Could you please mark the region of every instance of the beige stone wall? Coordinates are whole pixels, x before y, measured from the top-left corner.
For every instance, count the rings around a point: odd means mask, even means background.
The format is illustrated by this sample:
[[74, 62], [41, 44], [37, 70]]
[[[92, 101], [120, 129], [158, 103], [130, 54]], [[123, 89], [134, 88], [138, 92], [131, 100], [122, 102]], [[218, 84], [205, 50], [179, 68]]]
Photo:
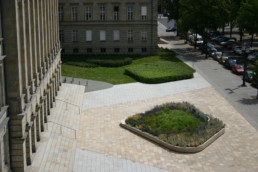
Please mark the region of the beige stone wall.
[[2, 172], [6, 172], [10, 170], [9, 148], [9, 142], [8, 123], [9, 119], [7, 116], [7, 109], [5, 97], [5, 90], [4, 71], [4, 60], [6, 56], [3, 53], [3, 41], [2, 30], [1, 7], [0, 9], [0, 171]]
[[[119, 47], [120, 51], [120, 54], [128, 54], [128, 48], [133, 48], [133, 54], [156, 54], [157, 36], [157, 0], [140, 0], [136, 1], [132, 0], [121, 1], [107, 0], [68, 0], [59, 0], [59, 6], [63, 11], [63, 21], [60, 21], [60, 29], [64, 34], [64, 41], [61, 43], [64, 53], [73, 53], [74, 49], [78, 49], [80, 53], [87, 53], [88, 48], [92, 49], [92, 53], [97, 54], [101, 53], [101, 48], [105, 48], [107, 54], [115, 54], [114, 49]], [[113, 15], [114, 6], [119, 6], [119, 20], [114, 20]], [[127, 15], [127, 7], [133, 7], [133, 20], [128, 20]], [[85, 13], [86, 7], [90, 7], [92, 16], [91, 20], [86, 20]], [[99, 9], [101, 6], [105, 7], [105, 20], [101, 21], [100, 16]], [[147, 7], [147, 17], [143, 21], [141, 14], [142, 5]], [[72, 7], [77, 7], [77, 21], [72, 21]], [[114, 30], [119, 30], [120, 34], [120, 41], [114, 41], [113, 36]], [[103, 29], [106, 33], [106, 41], [100, 41], [99, 31]], [[86, 40], [86, 30], [92, 30], [92, 41], [88, 42]], [[78, 34], [78, 41], [74, 42], [72, 40], [72, 30], [76, 30]], [[128, 35], [127, 37], [128, 30], [132, 30], [133, 34], [133, 41], [128, 41]], [[141, 38], [141, 32], [146, 32], [147, 38], [143, 41]], [[146, 48], [147, 52], [142, 52], [142, 48]]]
[[[5, 61], [5, 76], [6, 86], [4, 90], [6, 97], [6, 104], [9, 106], [8, 115], [10, 119], [9, 124], [10, 149], [9, 153], [11, 158], [10, 167], [13, 172], [20, 171], [26, 171], [27, 166], [30, 165], [33, 159], [33, 153], [36, 153], [37, 147], [37, 142], [40, 141], [40, 133], [45, 130], [46, 123], [57, 92], [61, 83], [60, 80], [61, 72], [60, 51], [58, 14], [58, 0], [0, 0], [2, 12], [2, 22], [1, 29], [3, 32], [4, 42], [3, 52], [6, 56]], [[0, 146], [1, 148], [1, 139]]]

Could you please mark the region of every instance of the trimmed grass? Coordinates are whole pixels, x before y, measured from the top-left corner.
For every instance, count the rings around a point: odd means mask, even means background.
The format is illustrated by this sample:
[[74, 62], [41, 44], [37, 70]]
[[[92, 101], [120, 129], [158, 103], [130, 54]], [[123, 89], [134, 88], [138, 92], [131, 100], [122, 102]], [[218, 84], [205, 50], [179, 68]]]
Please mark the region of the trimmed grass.
[[[190, 70], [194, 72], [194, 70], [189, 67], [181, 61], [177, 59], [174, 53], [170, 51], [161, 49], [159, 55], [151, 56], [131, 56], [132, 63], [124, 66], [116, 67], [102, 67], [98, 66], [90, 67], [79, 67], [82, 66], [88, 66], [85, 63], [86, 59], [91, 59], [91, 60], [95, 57], [99, 60], [100, 56], [85, 56], [81, 55], [70, 57], [66, 55], [61, 57], [63, 62], [62, 67], [62, 75], [71, 77], [88, 79], [93, 80], [97, 80], [107, 82], [113, 84], [120, 84], [136, 82], [138, 81], [136, 79], [125, 74], [125, 70], [134, 66], [152, 63], [153, 64], [161, 64], [167, 66], [167, 69], [173, 68], [178, 69], [174, 72], [180, 71], [178, 70], [186, 68], [185, 69]], [[154, 72], [149, 72], [150, 75], [154, 76], [163, 74], [161, 72]], [[128, 56], [113, 56], [113, 59], [122, 58], [128, 58]], [[104, 59], [108, 60], [112, 59], [112, 56], [103, 56]], [[82, 62], [82, 65], [75, 65], [72, 61], [76, 61], [77, 64]], [[151, 71], [151, 69], [147, 70]]]
[[161, 133], [178, 133], [182, 131], [187, 131], [196, 129], [202, 122], [200, 119], [185, 111], [176, 109], [172, 110], [169, 109], [169, 108], [165, 108], [160, 111], [152, 115], [144, 117], [140, 117], [137, 119], [142, 125], [135, 126], [139, 129], [144, 129], [149, 128], [147, 129], [150, 133], [154, 134], [158, 131]]

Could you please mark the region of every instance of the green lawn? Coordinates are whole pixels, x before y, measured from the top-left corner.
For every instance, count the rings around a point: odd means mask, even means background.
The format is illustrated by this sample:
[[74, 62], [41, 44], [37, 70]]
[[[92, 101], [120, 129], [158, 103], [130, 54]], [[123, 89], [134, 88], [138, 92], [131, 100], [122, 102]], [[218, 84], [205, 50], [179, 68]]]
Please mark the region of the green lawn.
[[[174, 72], [178, 73], [179, 68], [184, 71], [185, 68], [188, 72], [190, 68], [192, 73], [195, 71], [176, 58], [174, 53], [166, 50], [160, 50], [159, 55], [153, 56], [132, 56], [132, 63], [124, 66], [118, 67], [93, 67], [91, 68], [75, 66], [76, 65], [69, 65], [74, 58], [70, 58], [66, 56], [64, 60], [62, 56], [63, 65], [62, 66], [62, 75], [71, 77], [102, 81], [107, 82], [113, 84], [121, 84], [128, 83], [137, 82], [135, 79], [125, 74], [125, 70], [128, 68], [138, 68], [138, 65], [151, 64], [149, 63], [156, 64], [162, 64], [168, 67], [164, 70], [168, 70], [170, 74]], [[162, 68], [163, 71], [153, 70], [153, 73], [151, 68], [148, 68], [149, 74], [153, 76], [162, 75], [163, 77], [164, 69]], [[80, 63], [80, 58], [83, 63], [86, 58], [80, 57], [76, 59], [76, 63]]]
[[187, 112], [183, 110], [179, 110], [177, 109], [171, 110], [168, 108], [164, 108], [164, 109], [152, 115], [147, 116], [143, 117], [144, 116], [138, 117], [138, 119], [137, 120], [139, 124], [135, 126], [137, 128], [143, 130], [147, 130], [149, 133], [154, 134], [158, 131], [158, 133], [178, 133], [182, 131], [186, 131], [193, 130], [200, 126], [202, 122], [200, 119]]

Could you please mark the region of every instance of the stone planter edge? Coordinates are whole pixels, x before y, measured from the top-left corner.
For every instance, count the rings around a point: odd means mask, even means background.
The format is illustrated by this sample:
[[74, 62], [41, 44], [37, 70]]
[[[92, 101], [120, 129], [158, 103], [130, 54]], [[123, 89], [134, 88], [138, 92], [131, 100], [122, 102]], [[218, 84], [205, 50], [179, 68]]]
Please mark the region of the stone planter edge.
[[152, 141], [170, 150], [182, 153], [195, 153], [199, 152], [203, 150], [216, 140], [218, 138], [225, 133], [225, 128], [223, 128], [213, 136], [204, 143], [203, 144], [196, 147], [186, 147], [174, 146], [161, 140], [156, 137], [151, 135], [151, 134], [144, 132], [136, 128], [130, 126], [125, 123], [125, 120], [122, 120], [120, 124], [120, 126], [147, 139]]

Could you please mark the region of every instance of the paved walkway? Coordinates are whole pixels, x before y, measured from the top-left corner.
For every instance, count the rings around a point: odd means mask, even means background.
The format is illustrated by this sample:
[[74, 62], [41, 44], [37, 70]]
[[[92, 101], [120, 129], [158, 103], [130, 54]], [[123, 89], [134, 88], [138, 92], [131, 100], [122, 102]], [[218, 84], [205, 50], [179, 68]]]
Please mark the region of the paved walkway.
[[111, 88], [103, 90], [87, 93], [84, 95], [83, 109], [98, 108], [96, 107], [108, 106], [116, 104], [129, 102], [148, 99], [157, 97], [161, 97], [177, 93], [180, 93], [197, 89], [208, 87], [211, 85], [205, 80], [196, 72], [193, 79], [191, 79], [173, 82], [164, 83], [160, 84], [152, 84], [134, 83], [128, 84], [116, 85]]
[[[223, 171], [228, 172], [258, 172], [258, 133], [213, 87], [207, 87], [166, 96], [118, 104], [110, 106], [106, 106], [95, 108], [91, 108], [84, 111], [81, 117], [79, 133], [77, 144], [77, 149], [87, 150], [85, 156], [91, 156], [93, 152], [118, 158], [140, 163], [173, 172], [219, 172]], [[156, 105], [172, 101], [178, 102], [187, 101], [192, 103], [204, 112], [217, 117], [223, 121], [226, 125], [226, 133], [204, 150], [195, 154], [181, 154], [169, 151], [130, 132], [124, 129], [119, 126], [120, 121], [134, 114], [148, 110]], [[103, 102], [88, 98], [93, 102], [98, 104]], [[96, 156], [95, 161], [101, 162], [104, 160]], [[113, 169], [112, 165], [105, 168]], [[139, 94], [133, 92], [130, 94]], [[102, 162], [98, 165], [102, 166]], [[80, 163], [86, 163], [85, 161]]]

